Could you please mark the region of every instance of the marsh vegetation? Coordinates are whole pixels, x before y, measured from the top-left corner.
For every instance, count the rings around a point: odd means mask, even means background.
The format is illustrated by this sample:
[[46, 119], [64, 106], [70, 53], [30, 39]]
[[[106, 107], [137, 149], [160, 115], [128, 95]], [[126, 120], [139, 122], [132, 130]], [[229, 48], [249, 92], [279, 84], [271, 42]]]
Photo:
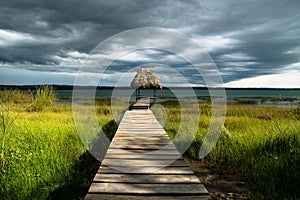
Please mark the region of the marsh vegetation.
[[[100, 163], [90, 155], [82, 144], [74, 124], [71, 105], [60, 104], [56, 106], [53, 102], [55, 98], [52, 88], [41, 88], [40, 93], [24, 92], [15, 90], [1, 91], [0, 126], [1, 155], [0, 160], [0, 199], [78, 199], [83, 198]], [[228, 104], [225, 124], [220, 137], [215, 147], [203, 161], [213, 170], [236, 175], [246, 180], [250, 184], [249, 199], [299, 199], [300, 175], [300, 117], [299, 108], [261, 107], [233, 104]], [[198, 160], [198, 153], [209, 126], [211, 105], [207, 103], [199, 103], [201, 113], [199, 127], [195, 138], [185, 155]], [[160, 106], [164, 108], [165, 121], [164, 127], [170, 137], [174, 138], [180, 124], [180, 105], [175, 102], [161, 102]], [[96, 108], [99, 120], [103, 126], [103, 130], [111, 139], [117, 127], [113, 117], [109, 100], [102, 100], [97, 102]]]

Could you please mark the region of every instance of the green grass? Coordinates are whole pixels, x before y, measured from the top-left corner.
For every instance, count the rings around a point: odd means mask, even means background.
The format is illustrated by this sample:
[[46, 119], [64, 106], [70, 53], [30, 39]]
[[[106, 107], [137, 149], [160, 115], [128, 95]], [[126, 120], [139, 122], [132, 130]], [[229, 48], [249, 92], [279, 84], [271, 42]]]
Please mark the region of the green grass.
[[[5, 139], [4, 145], [0, 148], [3, 153], [0, 159], [0, 199], [82, 199], [85, 195], [90, 185], [92, 179], [100, 164], [100, 162], [93, 158], [82, 144], [75, 128], [71, 106], [67, 105], [47, 105], [41, 110], [35, 111], [26, 109], [32, 102], [22, 103], [13, 98], [13, 94], [10, 98], [1, 103], [1, 110], [4, 114], [4, 118], [9, 124], [17, 115], [18, 117], [11, 125], [6, 133], [0, 131], [0, 140]], [[99, 121], [104, 122], [104, 131], [111, 139], [116, 129], [116, 125], [113, 120], [109, 104], [109, 101], [101, 102], [101, 106], [97, 106]], [[3, 128], [2, 119], [0, 123], [1, 131]], [[18, 96], [20, 92], [12, 92]]]
[[72, 125], [71, 116], [67, 114], [39, 113], [26, 113], [26, 115], [22, 115], [16, 122], [14, 126], [11, 130], [10, 136], [6, 141], [4, 160], [4, 165], [1, 166], [1, 186], [6, 186], [1, 188], [1, 197], [5, 199], [43, 199], [47, 198], [48, 194], [55, 190], [61, 185], [66, 184], [66, 180], [70, 177], [72, 172], [68, 169], [72, 168], [72, 165], [84, 151], [79, 139], [76, 134], [76, 131]]
[[[85, 195], [100, 163], [88, 153], [78, 137], [74, 123], [71, 105], [58, 105], [48, 104], [41, 110], [27, 109], [36, 101], [30, 92], [26, 93], [15, 91], [6, 91], [1, 93], [1, 106], [0, 141], [4, 139], [4, 144], [1, 148], [2, 154], [0, 160], [0, 199], [82, 199]], [[299, 108], [255, 107], [244, 105], [228, 105], [225, 126], [217, 144], [204, 160], [211, 169], [219, 172], [238, 175], [249, 182], [250, 186], [249, 198], [254, 199], [299, 199], [300, 175], [300, 117]], [[199, 107], [201, 112], [200, 121], [196, 137], [191, 146], [185, 154], [197, 160], [197, 155], [210, 123], [211, 107], [210, 103], [200, 103]], [[180, 122], [180, 105], [175, 102], [166, 102], [161, 104], [166, 111], [162, 112], [161, 107], [156, 107], [157, 114], [166, 120], [164, 127], [171, 138], [175, 136], [179, 128]], [[109, 138], [113, 137], [117, 127], [113, 119], [109, 100], [103, 100], [96, 105], [97, 114], [103, 130]], [[2, 126], [15, 120], [5, 132]], [[186, 121], [184, 126], [188, 129], [190, 122]], [[122, 114], [122, 109], [115, 109]]]
[[[300, 195], [298, 188], [300, 188], [300, 117], [298, 109], [273, 107], [256, 107], [237, 105], [228, 105], [226, 121], [221, 136], [213, 149], [204, 160], [212, 170], [224, 173], [237, 175], [247, 180], [250, 186], [249, 198], [254, 199], [299, 199]], [[201, 112], [199, 128], [195, 139], [193, 143], [186, 153], [189, 156], [197, 159], [198, 153], [210, 122], [210, 104], [200, 104], [200, 108]], [[168, 119], [165, 128], [170, 137], [174, 137], [179, 126], [180, 120], [180, 111], [179, 106], [173, 103], [171, 107], [165, 102], [164, 106], [168, 114]]]
[[29, 109], [32, 111], [42, 111], [48, 107], [49, 106], [53, 104], [56, 97], [54, 93], [53, 87], [51, 86], [45, 85], [36, 89], [36, 93], [34, 97], [34, 100], [32, 105]]

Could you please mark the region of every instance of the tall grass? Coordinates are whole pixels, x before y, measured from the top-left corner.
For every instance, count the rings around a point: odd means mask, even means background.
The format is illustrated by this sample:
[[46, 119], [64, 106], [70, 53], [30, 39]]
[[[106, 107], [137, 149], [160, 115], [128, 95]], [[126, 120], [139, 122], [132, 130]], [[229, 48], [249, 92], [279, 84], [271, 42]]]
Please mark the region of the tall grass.
[[0, 163], [2, 167], [5, 165], [5, 159], [4, 152], [6, 141], [9, 138], [10, 130], [14, 124], [15, 120], [18, 118], [19, 114], [15, 115], [16, 116], [11, 116], [10, 107], [5, 105], [4, 104], [0, 98], [0, 122], [1, 120], [0, 127], [0, 134], [2, 137], [1, 146], [0, 159]]
[[[84, 197], [91, 183], [94, 174], [99, 166], [99, 161], [95, 160], [86, 150], [77, 134], [73, 120], [71, 106], [65, 105], [54, 105], [49, 103], [39, 112], [34, 112], [28, 109], [23, 109], [33, 104], [36, 97], [32, 97], [32, 102], [20, 103], [14, 102], [14, 95], [11, 95], [12, 101], [5, 100], [2, 105], [3, 118], [8, 121], [0, 121], [0, 127], [7, 127], [7, 122], [12, 123], [9, 127], [9, 137], [0, 132], [0, 142], [5, 138], [5, 145], [0, 146], [3, 153], [1, 157], [1, 163], [5, 163], [0, 166], [0, 199], [80, 199]], [[108, 124], [104, 131], [111, 139], [116, 125], [113, 120], [109, 106], [105, 104], [97, 107], [100, 121]], [[4, 110], [4, 105], [6, 109], [9, 104], [10, 110]], [[19, 95], [21, 93], [13, 91], [12, 93]], [[30, 92], [26, 95], [32, 95]]]
[[27, 113], [19, 118], [11, 132], [11, 135], [4, 149], [5, 155], [6, 165], [1, 168], [1, 185], [6, 186], [1, 188], [1, 196], [5, 199], [45, 199], [49, 193], [53, 191], [61, 185], [66, 184], [65, 179], [71, 175], [70, 169], [73, 163], [84, 150], [76, 136], [74, 127], [67, 125], [61, 125], [64, 123], [70, 124], [68, 115], [41, 113]]
[[31, 91], [30, 90], [26, 91], [22, 91], [15, 89], [16, 90], [7, 89], [2, 90], [4, 91], [0, 91], [0, 98], [3, 104], [4, 103], [17, 104], [22, 105], [26, 104], [27, 105], [32, 103], [34, 98]]
[[[49, 87], [33, 97], [32, 92], [4, 91], [0, 93], [2, 101], [1, 108], [0, 125], [1, 129], [0, 138], [6, 144], [1, 146], [1, 151], [0, 182], [0, 199], [79, 199], [84, 197], [95, 172], [100, 164], [86, 150], [77, 134], [72, 117], [72, 111], [70, 105], [53, 105], [53, 90]], [[251, 189], [249, 197], [253, 199], [299, 199], [300, 175], [300, 115], [297, 108], [256, 107], [236, 105], [228, 105], [227, 116], [224, 129], [215, 147], [204, 160], [212, 170], [234, 174], [246, 179], [250, 183]], [[208, 102], [199, 104], [201, 112], [199, 127], [193, 143], [185, 154], [197, 160], [199, 150], [210, 123], [211, 106]], [[109, 138], [112, 138], [117, 126], [113, 118], [109, 100], [97, 102], [96, 109], [103, 130]], [[180, 122], [180, 105], [175, 102], [161, 103], [166, 112], [165, 128], [170, 137], [174, 138], [179, 128]], [[37, 95], [44, 99], [44, 104], [33, 109], [26, 109], [38, 102]], [[187, 120], [184, 125], [188, 128], [189, 124]], [[49, 96], [51, 101], [46, 100]]]
[[36, 94], [34, 97], [34, 102], [30, 109], [33, 111], [42, 111], [49, 106], [53, 104], [56, 97], [54, 93], [53, 87], [52, 86], [44, 85], [45, 86], [38, 87], [36, 90]]
[[52, 105], [53, 105], [56, 98], [55, 92], [54, 91], [53, 86], [43, 85], [38, 87], [37, 87], [35, 91], [29, 91], [31, 90], [23, 91], [16, 89], [12, 90], [8, 89], [4, 89], [3, 91], [0, 91], [0, 98], [2, 103], [8, 104], [11, 106], [9, 107], [17, 108], [22, 111], [22, 110], [26, 109], [29, 111], [42, 111]]
[[[300, 186], [300, 124], [299, 115], [296, 108], [260, 107], [255, 107], [236, 105], [228, 105], [226, 121], [221, 136], [213, 149], [205, 159], [205, 161], [211, 169], [237, 175], [245, 179], [250, 183], [251, 189], [249, 196], [252, 199], [296, 199], [300, 197], [300, 193], [298, 189]], [[200, 104], [201, 113], [198, 131], [195, 140], [185, 154], [196, 159], [198, 158], [198, 153], [210, 122], [210, 104]], [[175, 135], [179, 125], [180, 111], [178, 107], [169, 107], [166, 103], [165, 107], [167, 111], [169, 120], [164, 127], [171, 138]]]

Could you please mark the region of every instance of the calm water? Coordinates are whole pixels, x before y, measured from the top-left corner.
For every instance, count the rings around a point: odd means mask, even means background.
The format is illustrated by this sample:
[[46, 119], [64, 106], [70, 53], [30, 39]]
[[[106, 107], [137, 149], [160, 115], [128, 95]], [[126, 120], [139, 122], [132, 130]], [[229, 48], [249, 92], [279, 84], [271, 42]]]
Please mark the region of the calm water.
[[[251, 105], [264, 106], [268, 105], [296, 107], [300, 102], [300, 89], [271, 89], [255, 89], [251, 90], [245, 89], [226, 89], [226, 98], [227, 102], [234, 103], [238, 103]], [[205, 89], [201, 89], [189, 90], [180, 88], [182, 89], [176, 89], [168, 90], [170, 89], [157, 90], [156, 94], [158, 101], [162, 101], [175, 100], [178, 98], [184, 98], [188, 99], [196, 96], [199, 102], [210, 101], [209, 91]], [[130, 101], [135, 101], [135, 91], [128, 89], [100, 89], [96, 91], [95, 98], [104, 98], [119, 97], [130, 98]], [[72, 90], [56, 90], [57, 95], [63, 99], [66, 99], [66, 101], [70, 101], [72, 94]], [[141, 95], [144, 97], [153, 97], [153, 90], [144, 89], [146, 90], [141, 90]], [[83, 96], [89, 92], [89, 90], [81, 90]]]

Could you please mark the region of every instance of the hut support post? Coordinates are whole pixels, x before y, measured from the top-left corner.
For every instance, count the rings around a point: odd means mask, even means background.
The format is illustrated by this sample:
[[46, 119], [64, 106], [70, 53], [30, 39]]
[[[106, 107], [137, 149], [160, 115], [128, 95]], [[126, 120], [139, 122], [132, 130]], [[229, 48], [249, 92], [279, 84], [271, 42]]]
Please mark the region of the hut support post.
[[138, 101], [139, 100], [141, 96], [140, 95], [140, 88], [136, 89], [136, 101]]
[[135, 90], [136, 94], [136, 103], [138, 99], [138, 89]]
[[153, 96], [154, 94], [154, 101], [156, 101], [156, 87], [154, 87]]

